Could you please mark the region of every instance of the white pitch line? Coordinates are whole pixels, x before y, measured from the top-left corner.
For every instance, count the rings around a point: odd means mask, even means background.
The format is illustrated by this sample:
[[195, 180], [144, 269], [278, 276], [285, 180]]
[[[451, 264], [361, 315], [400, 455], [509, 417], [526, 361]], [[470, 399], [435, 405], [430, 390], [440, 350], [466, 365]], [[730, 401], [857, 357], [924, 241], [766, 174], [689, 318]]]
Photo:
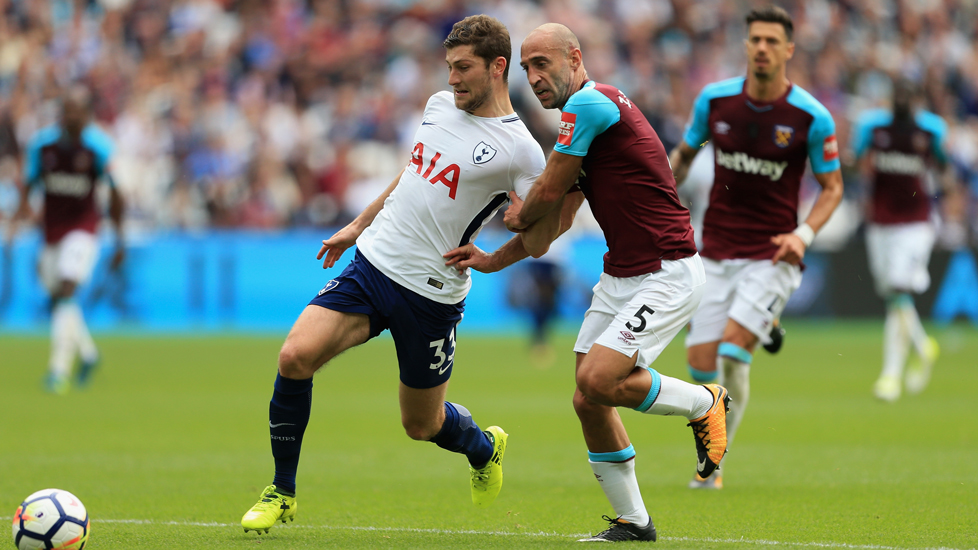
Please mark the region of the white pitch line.
[[[948, 547], [931, 547], [919, 548], [827, 542], [797, 542], [739, 538], [712, 538], [659, 536], [660, 541], [723, 544], [740, 544], [764, 546], [781, 546], [823, 548], [833, 548], [853, 550], [959, 550]], [[385, 532], [496, 536], [521, 536], [567, 538], [589, 537], [590, 533], [565, 534], [553, 532], [519, 532], [472, 530], [454, 530], [423, 528], [355, 526], [343, 526], [292, 524], [288, 528]], [[178, 526], [187, 527], [206, 527], [241, 528], [239, 523], [168, 521], [140, 519], [93, 519], [93, 523]], [[11, 517], [0, 517], [0, 520], [11, 520]], [[969, 550], [977, 550], [973, 547]]]

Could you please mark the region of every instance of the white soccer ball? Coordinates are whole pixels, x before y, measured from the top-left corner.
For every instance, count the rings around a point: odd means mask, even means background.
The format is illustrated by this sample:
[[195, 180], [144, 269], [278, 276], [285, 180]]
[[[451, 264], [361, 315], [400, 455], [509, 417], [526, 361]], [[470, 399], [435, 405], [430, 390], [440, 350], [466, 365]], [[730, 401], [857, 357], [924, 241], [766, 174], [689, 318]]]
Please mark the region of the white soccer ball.
[[85, 547], [89, 533], [89, 518], [86, 509], [79, 499], [69, 492], [56, 489], [46, 489], [34, 493], [27, 497], [17, 510], [13, 518], [12, 532], [15, 544], [19, 550], [51, 549], [68, 550], [81, 550]]

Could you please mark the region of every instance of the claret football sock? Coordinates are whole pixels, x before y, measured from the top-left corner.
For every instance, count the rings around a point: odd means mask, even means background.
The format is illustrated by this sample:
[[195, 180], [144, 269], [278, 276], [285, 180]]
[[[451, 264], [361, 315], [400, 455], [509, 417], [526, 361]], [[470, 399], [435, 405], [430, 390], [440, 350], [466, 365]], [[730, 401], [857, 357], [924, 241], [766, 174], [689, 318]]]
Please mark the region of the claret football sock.
[[614, 510], [616, 515], [624, 520], [643, 527], [648, 524], [650, 519], [642, 498], [635, 473], [635, 450], [630, 444], [626, 449], [620, 451], [608, 453], [593, 453], [589, 451], [589, 462], [596, 478]]
[[285, 378], [279, 374], [276, 378], [273, 395], [269, 409], [269, 423], [272, 452], [275, 464], [275, 475], [273, 483], [282, 494], [294, 495], [297, 469], [303, 435], [310, 417], [313, 382], [311, 378], [300, 380]]
[[493, 445], [485, 434], [474, 421], [469, 411], [461, 405], [445, 401], [445, 421], [440, 431], [431, 441], [443, 449], [466, 455], [471, 465], [477, 469], [484, 467], [492, 457], [493, 451]]
[[703, 416], [713, 405], [713, 395], [701, 386], [688, 383], [678, 379], [661, 375], [651, 367], [645, 367], [653, 377], [649, 393], [645, 400], [636, 410], [647, 414], [664, 415], [675, 415], [682, 416], [688, 419], [694, 419]]

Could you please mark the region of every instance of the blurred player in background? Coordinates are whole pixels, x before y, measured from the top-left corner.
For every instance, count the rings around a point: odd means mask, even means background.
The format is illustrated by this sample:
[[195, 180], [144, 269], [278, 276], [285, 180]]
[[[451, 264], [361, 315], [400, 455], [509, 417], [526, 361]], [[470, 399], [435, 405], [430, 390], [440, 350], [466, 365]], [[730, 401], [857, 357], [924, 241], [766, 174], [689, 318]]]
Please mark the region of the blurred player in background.
[[28, 143], [23, 164], [25, 186], [22, 190], [19, 205], [8, 232], [7, 245], [12, 242], [18, 221], [31, 216], [30, 194], [35, 188], [43, 191], [43, 224], [45, 243], [38, 268], [41, 281], [51, 296], [51, 352], [46, 387], [48, 391], [59, 394], [69, 392], [69, 379], [77, 354], [82, 362], [76, 374], [76, 384], [81, 386], [87, 385], [99, 359], [98, 351], [88, 329], [76, 297], [77, 288], [89, 279], [98, 256], [97, 228], [101, 218], [95, 186], [101, 181], [109, 187], [109, 214], [116, 232], [117, 244], [111, 267], [118, 268], [124, 257], [124, 244], [122, 227], [123, 199], [111, 176], [110, 165], [114, 146], [108, 135], [91, 123], [92, 97], [88, 88], [78, 85], [71, 87], [63, 97], [60, 123], [39, 131]]
[[526, 260], [520, 265], [524, 268], [511, 274], [507, 293], [509, 302], [512, 307], [526, 312], [530, 319], [532, 330], [530, 338], [531, 360], [534, 366], [542, 369], [549, 368], [557, 359], [551, 341], [554, 322], [559, 318], [558, 296], [561, 289], [569, 242], [565, 237], [553, 242], [545, 256]]
[[[772, 344], [772, 327], [801, 281], [801, 263], [807, 247], [841, 201], [843, 188], [833, 119], [823, 105], [786, 78], [786, 64], [794, 52], [792, 19], [783, 9], [773, 6], [752, 11], [746, 18], [748, 33], [746, 48], [748, 63], [747, 76], [707, 85], [696, 100], [684, 138], [669, 156], [677, 182], [684, 182], [692, 160], [705, 142], [712, 141], [715, 155], [715, 179], [704, 221], [702, 253], [707, 277], [704, 299], [693, 317], [686, 342], [691, 377], [698, 382], [718, 381], [728, 388], [732, 402], [727, 417], [727, 442], [731, 444], [748, 404], [750, 363], [757, 343]], [[799, 188], [808, 158], [822, 191], [806, 221], [798, 226]], [[695, 488], [722, 488], [722, 479], [718, 471], [710, 479], [697, 475], [689, 485]]]
[[[506, 226], [517, 231], [529, 229], [572, 201], [581, 204], [576, 188], [584, 193], [610, 247], [604, 258], [604, 269], [575, 345], [577, 388], [572, 402], [582, 424], [591, 467], [616, 514], [605, 531], [582, 541], [611, 542], [634, 540], [656, 541], [656, 529], [643, 501], [635, 473], [635, 452], [615, 407], [626, 406], [642, 413], [685, 416], [693, 429], [699, 462], [697, 470], [708, 476], [725, 452], [724, 418], [728, 393], [721, 386], [699, 386], [658, 374], [650, 365], [690, 318], [700, 299], [704, 281], [703, 268], [695, 247], [688, 211], [680, 204], [664, 147], [640, 110], [617, 88], [588, 80], [578, 38], [565, 25], [545, 24], [529, 34], [522, 44], [521, 63], [532, 89], [544, 108], [562, 110], [558, 139], [544, 171], [523, 203], [517, 198], [505, 214]], [[475, 254], [472, 265], [493, 264]]]
[[[444, 401], [455, 357], [456, 326], [462, 319], [465, 297], [472, 283], [467, 271], [446, 265], [443, 253], [468, 244], [507, 201], [509, 194], [525, 196], [545, 164], [543, 153], [513, 109], [507, 86], [512, 44], [507, 28], [494, 18], [479, 14], [456, 23], [444, 43], [452, 92], [437, 92], [427, 103], [409, 163], [384, 192], [356, 220], [324, 242], [317, 258], [325, 256], [324, 268], [331, 267], [346, 249], [356, 244], [358, 249], [351, 264], [319, 292], [296, 321], [282, 348], [269, 413], [271, 443], [275, 466], [274, 481], [242, 519], [244, 530], [267, 531], [277, 521], [293, 520], [296, 512], [295, 482], [302, 438], [310, 416], [313, 374], [335, 356], [390, 329], [395, 344], [400, 374], [399, 396], [402, 424], [408, 436], [468, 457], [473, 504], [483, 507], [493, 503], [502, 485], [502, 463], [508, 435], [496, 425], [482, 431], [464, 406]], [[522, 235], [516, 246], [537, 256], [543, 254], [560, 229], [560, 211]]]
[[[941, 169], [941, 183], [947, 191], [957, 186], [944, 144], [947, 131], [947, 124], [937, 115], [915, 107], [916, 96], [913, 84], [901, 79], [894, 83], [892, 109], [867, 111], [859, 118], [853, 141], [854, 156], [863, 161], [871, 186], [867, 214], [868, 225], [866, 234], [870, 268], [875, 280], [877, 292], [886, 300], [887, 311], [884, 329], [883, 363], [881, 375], [874, 385], [874, 394], [880, 399], [893, 402], [900, 397], [903, 383], [909, 393], [918, 393], [926, 387], [939, 350], [936, 340], [926, 334], [915, 309], [912, 294], [925, 292], [929, 285], [928, 263], [935, 237], [935, 229], [931, 221], [932, 191], [925, 178], [929, 167]], [[911, 348], [915, 353], [902, 383], [904, 366]]]

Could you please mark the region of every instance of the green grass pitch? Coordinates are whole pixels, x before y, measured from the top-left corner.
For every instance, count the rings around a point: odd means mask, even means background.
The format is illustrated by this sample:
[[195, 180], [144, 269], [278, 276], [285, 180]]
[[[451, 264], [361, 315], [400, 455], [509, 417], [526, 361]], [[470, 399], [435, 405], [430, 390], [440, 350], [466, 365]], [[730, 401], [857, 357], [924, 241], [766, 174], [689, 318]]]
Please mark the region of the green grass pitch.
[[[272, 477], [266, 412], [281, 337], [99, 337], [104, 363], [90, 390], [56, 398], [40, 391], [49, 343], [43, 337], [0, 335], [0, 516], [9, 519], [21, 500], [35, 490], [53, 486], [74, 492], [87, 506], [92, 518], [91, 549], [356, 548], [576, 548], [575, 536], [604, 529], [601, 514], [613, 514], [591, 473], [572, 404], [573, 336], [558, 337], [559, 361], [548, 369], [534, 367], [523, 339], [470, 336], [462, 326], [449, 398], [468, 407], [482, 427], [499, 424], [511, 433], [503, 492], [491, 509], [479, 510], [470, 505], [466, 459], [405, 437], [399, 423], [396, 365], [391, 341], [383, 338], [344, 354], [316, 376], [312, 417], [305, 439], [298, 480], [300, 507], [296, 524], [274, 527], [269, 535], [245, 534], [237, 523]], [[753, 366], [751, 406], [725, 466], [725, 490], [695, 493], [685, 487], [696, 466], [693, 439], [684, 419], [621, 412], [636, 449], [638, 478], [659, 532], [658, 548], [748, 548], [762, 546], [817, 548], [974, 548], [978, 543], [978, 405], [978, 331], [963, 324], [936, 331], [943, 352], [928, 390], [889, 405], [875, 401], [870, 391], [881, 364], [881, 323], [818, 324], [789, 321], [785, 349], [776, 357], [760, 351]], [[655, 365], [662, 373], [686, 379], [681, 336]]]

